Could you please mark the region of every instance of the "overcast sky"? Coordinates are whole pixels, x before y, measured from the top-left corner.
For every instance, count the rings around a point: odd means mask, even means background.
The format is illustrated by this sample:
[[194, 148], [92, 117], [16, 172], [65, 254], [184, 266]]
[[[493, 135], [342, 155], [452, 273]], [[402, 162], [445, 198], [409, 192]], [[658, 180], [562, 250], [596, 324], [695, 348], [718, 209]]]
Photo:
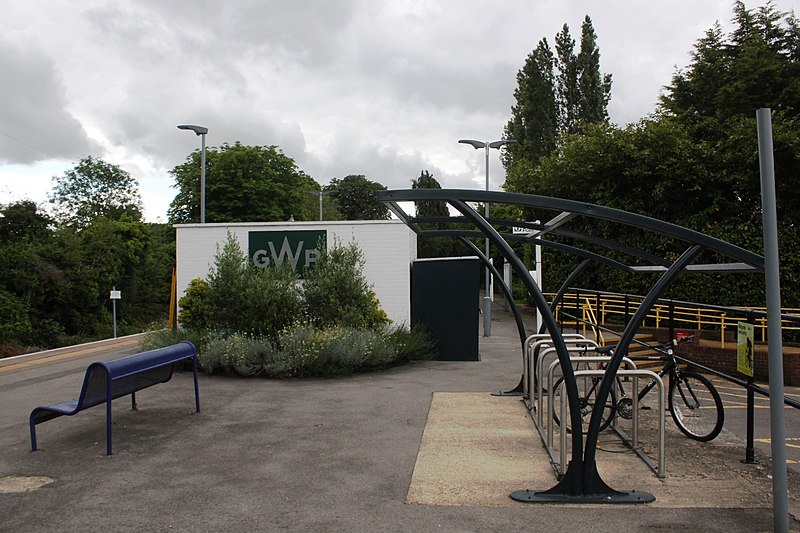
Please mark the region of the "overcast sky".
[[[277, 145], [321, 185], [350, 174], [362, 174], [391, 188], [405, 188], [426, 169], [446, 188], [484, 188], [484, 153], [456, 143], [460, 139], [498, 140], [510, 115], [517, 72], [542, 36], [552, 44], [554, 36], [566, 22], [577, 40], [584, 15], [591, 16], [600, 46], [602, 71], [614, 75], [609, 112], [613, 123], [627, 125], [653, 112], [661, 90], [678, 67], [688, 65], [693, 44], [718, 20], [729, 32], [733, 1], [699, 0], [389, 0], [135, 0], [1, 0], [0, 25], [0, 205], [23, 198], [43, 203], [52, 188], [52, 177], [72, 168], [79, 159], [90, 154], [120, 166], [138, 179], [148, 221], [166, 221], [166, 209], [176, 193], [169, 172], [201, 144], [195, 134], [175, 128], [184, 123], [207, 126], [209, 147], [237, 141], [250, 145]], [[491, 188], [500, 188], [504, 175], [495, 150], [490, 160]], [[795, 10], [800, 0], [777, 0], [779, 10]], [[748, 9], [764, 2], [747, 1]]]

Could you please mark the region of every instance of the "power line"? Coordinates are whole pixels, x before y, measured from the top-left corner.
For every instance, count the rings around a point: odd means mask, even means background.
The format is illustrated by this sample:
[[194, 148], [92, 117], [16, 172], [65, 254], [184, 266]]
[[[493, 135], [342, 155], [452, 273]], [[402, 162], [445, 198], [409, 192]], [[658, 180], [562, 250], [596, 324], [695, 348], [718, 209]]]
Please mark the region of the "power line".
[[2, 135], [27, 147], [40, 153], [50, 158], [50, 154], [39, 148], [27, 142], [13, 136], [2, 131], [0, 131], [0, 135]]

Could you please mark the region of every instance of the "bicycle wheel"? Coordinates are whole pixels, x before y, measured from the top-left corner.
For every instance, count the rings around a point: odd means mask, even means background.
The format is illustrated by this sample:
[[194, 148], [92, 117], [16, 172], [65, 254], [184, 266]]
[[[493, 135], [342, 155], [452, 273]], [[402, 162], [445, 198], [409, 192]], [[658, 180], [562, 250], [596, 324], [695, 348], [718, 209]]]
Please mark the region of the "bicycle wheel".
[[[579, 404], [582, 421], [582, 431], [584, 434], [588, 433], [588, 429], [592, 414], [596, 404], [596, 397], [600, 386], [601, 378], [597, 377], [589, 380], [590, 385], [586, 391], [579, 391]], [[610, 424], [615, 414], [617, 405], [617, 396], [612, 386], [609, 396], [606, 401], [600, 426], [600, 431], [605, 430]], [[566, 388], [562, 384], [564, 377], [557, 379], [552, 390], [557, 391], [551, 400], [558, 403], [554, 404], [553, 418], [556, 425], [560, 425], [560, 419], [557, 413], [560, 408], [560, 394], [566, 394]], [[572, 428], [568, 424], [567, 431], [571, 432]]]
[[690, 438], [703, 442], [713, 440], [720, 432], [724, 423], [724, 414], [723, 405], [719, 394], [711, 382], [701, 374], [691, 371], [684, 371], [672, 375], [670, 382], [668, 404], [671, 415], [681, 432]]

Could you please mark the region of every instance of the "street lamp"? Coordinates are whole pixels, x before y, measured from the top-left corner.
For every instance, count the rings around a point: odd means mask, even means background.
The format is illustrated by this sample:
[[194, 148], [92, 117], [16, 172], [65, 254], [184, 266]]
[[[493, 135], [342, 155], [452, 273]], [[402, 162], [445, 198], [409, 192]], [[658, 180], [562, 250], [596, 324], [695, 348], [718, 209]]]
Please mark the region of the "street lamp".
[[208, 132], [208, 128], [196, 125], [187, 125], [177, 125], [178, 129], [194, 131], [196, 135], [201, 137], [201, 182], [200, 186], [201, 190], [200, 201], [200, 224], [205, 223], [205, 186], [206, 164], [206, 157], [205, 136]]
[[[485, 177], [486, 191], [489, 192], [489, 149], [499, 149], [503, 146], [516, 141], [511, 140], [500, 140], [489, 142], [467, 139], [462, 139], [457, 142], [463, 144], [467, 144], [476, 149], [484, 148], [485, 152]], [[484, 337], [491, 337], [491, 298], [490, 293], [491, 273], [487, 265], [485, 273], [485, 293], [483, 301], [483, 315]], [[489, 250], [490, 242], [487, 236], [485, 243], [485, 256], [490, 260], [490, 252]], [[485, 202], [484, 209], [484, 216], [488, 221], [489, 215], [489, 207], [488, 202]]]
[[313, 196], [319, 195], [319, 220], [322, 221], [323, 219], [323, 196], [330, 195], [337, 191], [330, 190], [332, 191], [307, 191], [307, 193]]

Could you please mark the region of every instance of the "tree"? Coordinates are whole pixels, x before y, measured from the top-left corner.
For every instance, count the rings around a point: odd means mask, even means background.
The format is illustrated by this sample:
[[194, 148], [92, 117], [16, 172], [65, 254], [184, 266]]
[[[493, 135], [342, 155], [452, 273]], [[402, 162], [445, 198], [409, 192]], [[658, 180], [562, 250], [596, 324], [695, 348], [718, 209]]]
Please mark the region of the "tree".
[[[419, 258], [448, 257], [462, 254], [465, 250], [462, 244], [450, 237], [427, 237], [423, 238], [417, 237], [417, 253]], [[445, 201], [421, 201], [415, 203], [416, 217], [449, 217], [449, 210]], [[412, 181], [412, 189], [441, 189], [440, 185], [433, 175], [424, 169], [418, 178]], [[444, 229], [448, 224], [442, 223], [421, 223], [422, 229]]]
[[324, 190], [335, 191], [334, 196], [338, 208], [344, 220], [385, 220], [390, 218], [389, 209], [377, 199], [378, 191], [387, 190], [384, 185], [367, 179], [362, 175], [349, 175], [341, 179], [334, 178]]
[[504, 129], [504, 138], [516, 141], [506, 146], [501, 158], [506, 170], [510, 169], [517, 161], [524, 160], [535, 161], [555, 150], [559, 123], [559, 108], [557, 104], [554, 77], [554, 56], [546, 39], [542, 39], [535, 50], [529, 54], [523, 67], [517, 74], [517, 87], [514, 93], [516, 103], [512, 108], [512, 116]]
[[562, 31], [557, 34], [555, 38], [557, 61], [556, 91], [558, 96], [559, 119], [558, 132], [576, 133], [577, 129], [579, 112], [580, 94], [578, 82], [579, 78], [579, 66], [578, 59], [575, 53], [575, 42], [570, 33], [568, 25], [564, 24]]
[[556, 55], [552, 52], [546, 39], [541, 40], [517, 75], [517, 87], [514, 93], [516, 103], [512, 108], [512, 116], [504, 130], [504, 137], [517, 142], [506, 146], [502, 159], [507, 172], [511, 173], [516, 163], [525, 166], [536, 165], [539, 160], [555, 150], [561, 135], [579, 132], [583, 126], [608, 121], [607, 106], [610, 98], [611, 76], [601, 74], [599, 61], [600, 55], [595, 32], [590, 18], [586, 16], [582, 25], [580, 48], [575, 54], [575, 42], [566, 23], [555, 37]]
[[79, 227], [85, 227], [93, 220], [99, 217], [119, 218], [124, 213], [141, 220], [141, 199], [139, 193], [137, 180], [118, 166], [106, 162], [101, 159], [89, 156], [79, 161], [75, 168], [65, 172], [63, 176], [52, 177], [55, 183], [53, 191], [48, 195], [57, 219], [63, 223]]
[[103, 216], [95, 218], [85, 226], [54, 226], [51, 219], [40, 211], [33, 202], [27, 201], [9, 205], [0, 211], [0, 308], [0, 350], [18, 354], [28, 346], [49, 348], [109, 337], [112, 331], [112, 319], [108, 296], [111, 287], [122, 290], [124, 298], [119, 304], [119, 329], [124, 334], [136, 332], [165, 317], [167, 313], [172, 268], [174, 264], [174, 230], [167, 225], [146, 224], [125, 213], [114, 219]]
[[[319, 185], [309, 176], [299, 169], [293, 159], [285, 155], [275, 146], [246, 146], [237, 141], [232, 145], [226, 143], [218, 148], [212, 147], [207, 149], [206, 168], [206, 222], [286, 221], [292, 218], [296, 220], [315, 220], [319, 214], [313, 210], [306, 191], [319, 191]], [[199, 222], [200, 200], [200, 150], [195, 150], [186, 161], [171, 171], [178, 193], [171, 203], [167, 213], [171, 223]]]
[[40, 210], [36, 203], [29, 200], [25, 200], [10, 204], [2, 208], [0, 220], [0, 241], [10, 242], [23, 240], [28, 242], [48, 239], [51, 235], [52, 219]]
[[611, 74], [601, 74], [600, 67], [600, 53], [597, 44], [597, 38], [590, 18], [587, 14], [582, 25], [580, 51], [577, 57], [578, 85], [578, 91], [579, 95], [577, 116], [580, 123], [585, 124], [593, 124], [608, 121], [607, 107], [610, 99], [611, 83]]
[[690, 66], [675, 73], [670, 86], [666, 87], [660, 102], [660, 110], [678, 118], [700, 137], [718, 139], [726, 136], [726, 121], [738, 116], [752, 116], [757, 108], [767, 107], [796, 116], [800, 108], [800, 58], [798, 54], [798, 27], [795, 19], [777, 11], [772, 4], [765, 5], [756, 12], [747, 9], [742, 2], [736, 2], [734, 9], [734, 22], [736, 26], [729, 36], [724, 36], [718, 23], [711, 28], [695, 45]]
[[[446, 201], [420, 201], [415, 203], [415, 208], [416, 216], [421, 217], [429, 217], [448, 216], [449, 212]], [[441, 189], [440, 185], [433, 175], [426, 170], [423, 170], [417, 179], [412, 180], [412, 189]]]
[[[762, 249], [758, 151], [756, 140], [755, 108], [766, 105], [773, 106], [773, 134], [781, 260], [782, 293], [787, 307], [800, 303], [800, 254], [795, 253], [800, 243], [800, 201], [796, 192], [800, 186], [800, 121], [796, 79], [789, 74], [798, 68], [796, 21], [792, 16], [779, 22], [771, 5], [752, 12], [738, 2], [734, 9], [736, 29], [726, 36], [716, 24], [696, 43], [691, 64], [677, 72], [661, 100], [658, 114], [622, 129], [605, 123], [583, 126], [578, 133], [562, 135], [558, 150], [534, 163], [516, 163], [507, 176], [506, 189], [574, 199], [636, 212], [684, 226], [757, 252]], [[672, 288], [672, 298], [730, 305], [763, 305], [763, 279], [753, 276], [690, 275]], [[676, 243], [660, 239], [655, 235], [597, 221], [581, 228], [578, 220], [570, 228], [635, 246], [671, 259], [680, 251]], [[614, 271], [599, 270], [583, 274], [580, 283], [601, 289], [630, 292], [644, 291], [650, 281], [640, 276], [633, 278]], [[544, 275], [560, 282], [574, 265], [545, 257], [550, 267]], [[628, 263], [635, 259], [605, 250], [597, 250]]]

